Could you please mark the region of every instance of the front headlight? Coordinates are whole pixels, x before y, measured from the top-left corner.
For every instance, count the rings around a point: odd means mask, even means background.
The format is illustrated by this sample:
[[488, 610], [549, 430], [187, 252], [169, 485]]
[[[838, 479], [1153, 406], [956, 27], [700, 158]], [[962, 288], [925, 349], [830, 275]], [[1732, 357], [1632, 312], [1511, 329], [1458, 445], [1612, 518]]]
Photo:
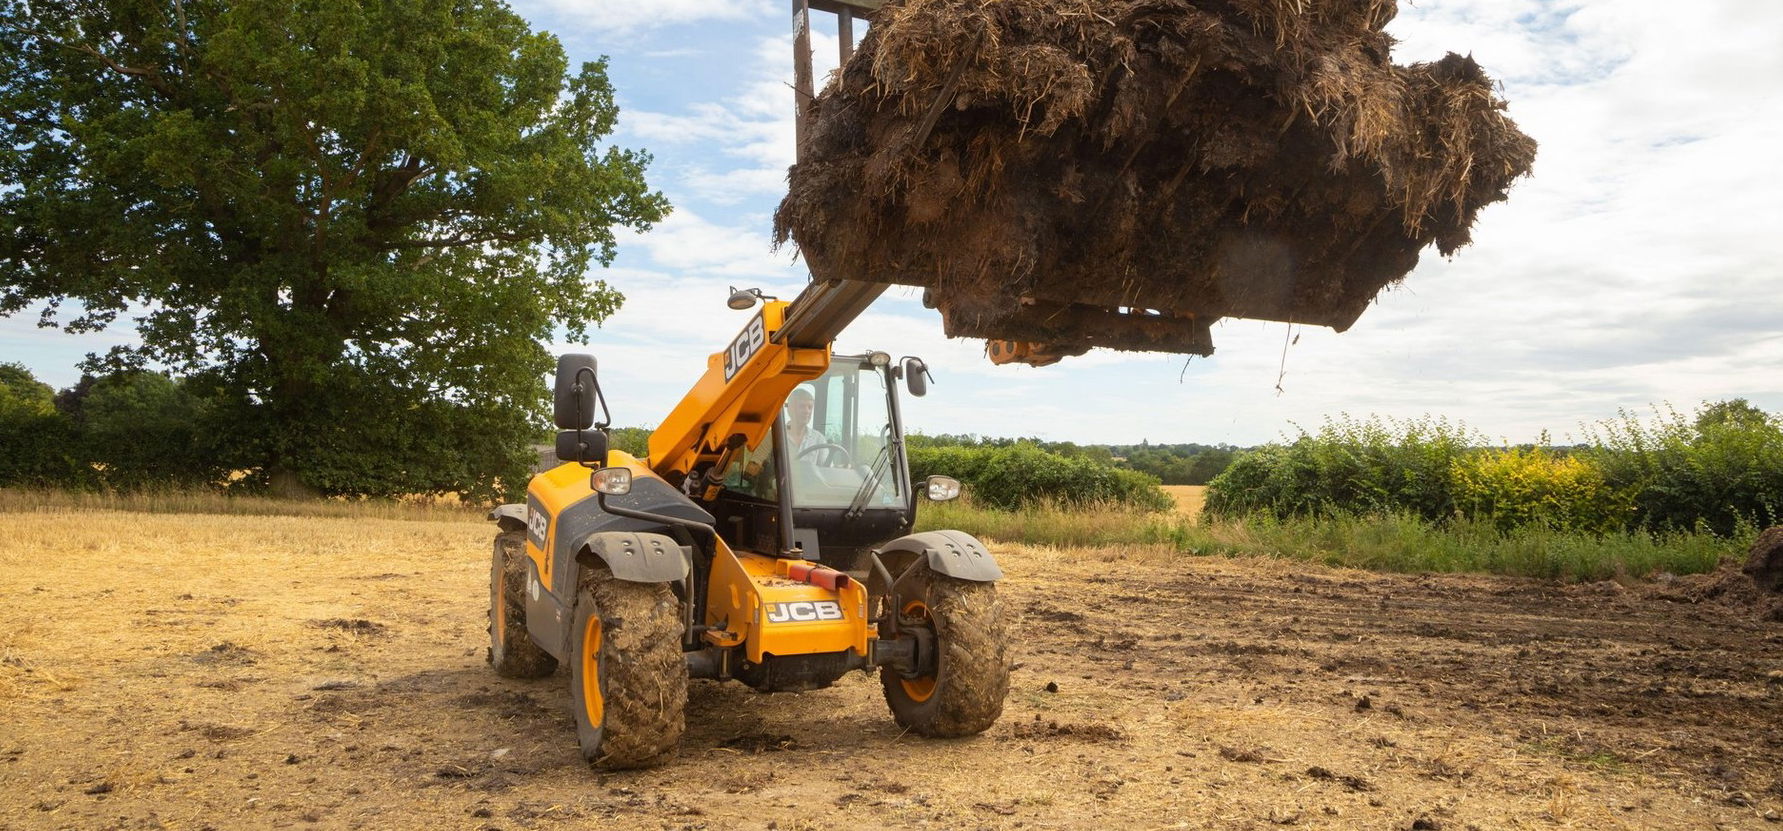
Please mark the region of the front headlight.
[[929, 477], [926, 481], [926, 490], [928, 498], [932, 501], [948, 501], [957, 498], [961, 491], [961, 484], [958, 480], [946, 476], [936, 475]]
[[594, 490], [607, 495], [623, 495], [629, 493], [632, 481], [631, 470], [623, 467], [608, 467], [595, 471], [591, 476], [591, 485]]

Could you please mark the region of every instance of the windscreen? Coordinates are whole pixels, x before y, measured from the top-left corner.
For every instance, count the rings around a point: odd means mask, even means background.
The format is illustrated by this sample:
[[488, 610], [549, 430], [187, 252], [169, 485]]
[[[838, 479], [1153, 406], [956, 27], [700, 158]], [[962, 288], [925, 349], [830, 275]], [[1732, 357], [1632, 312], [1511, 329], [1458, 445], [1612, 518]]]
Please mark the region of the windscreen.
[[782, 425], [790, 462], [793, 505], [799, 507], [872, 509], [903, 506], [906, 486], [898, 478], [886, 373], [851, 363], [833, 367], [827, 374], [794, 390], [782, 411]]

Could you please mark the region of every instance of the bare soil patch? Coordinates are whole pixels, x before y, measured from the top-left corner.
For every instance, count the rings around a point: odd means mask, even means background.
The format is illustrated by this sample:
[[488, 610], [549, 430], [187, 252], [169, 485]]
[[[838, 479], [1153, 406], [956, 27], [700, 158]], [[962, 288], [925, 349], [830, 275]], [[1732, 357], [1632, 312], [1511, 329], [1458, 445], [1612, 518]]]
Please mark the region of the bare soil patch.
[[733, 684], [694, 683], [679, 761], [665, 769], [593, 774], [577, 754], [565, 678], [503, 680], [484, 665], [489, 528], [473, 522], [43, 512], [0, 515], [0, 794], [3, 828], [504, 828], [1082, 828], [1772, 828], [1783, 804], [1783, 626], [1712, 603], [1676, 602], [1610, 586], [1569, 587], [1500, 578], [1368, 574], [1284, 562], [1183, 558], [1152, 550], [1064, 550], [999, 544], [1018, 665], [1003, 719], [981, 737], [936, 742], [904, 734], [892, 721], [875, 678], [858, 674], [815, 694], [763, 696]]

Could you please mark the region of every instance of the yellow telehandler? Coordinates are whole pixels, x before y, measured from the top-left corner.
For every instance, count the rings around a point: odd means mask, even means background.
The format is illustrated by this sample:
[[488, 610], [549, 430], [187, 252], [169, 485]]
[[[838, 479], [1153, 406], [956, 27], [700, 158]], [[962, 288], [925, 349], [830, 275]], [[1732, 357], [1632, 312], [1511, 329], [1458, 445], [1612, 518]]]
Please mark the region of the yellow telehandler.
[[[689, 678], [734, 679], [762, 691], [803, 691], [828, 686], [852, 670], [877, 671], [895, 721], [923, 736], [950, 737], [981, 733], [1000, 717], [1009, 682], [1006, 624], [995, 583], [1003, 574], [983, 543], [958, 530], [911, 533], [919, 497], [942, 501], [959, 495], [959, 482], [943, 476], [912, 482], [905, 453], [898, 391], [924, 395], [929, 375], [921, 359], [880, 353], [832, 355], [832, 340], [886, 290], [884, 284], [819, 277], [790, 302], [768, 297], [757, 290], [732, 291], [730, 307], [758, 310], [650, 437], [644, 458], [608, 448], [606, 405], [592, 355], [563, 355], [554, 381], [557, 466], [532, 478], [525, 503], [500, 506], [489, 517], [499, 524], [491, 561], [489, 663], [504, 677], [543, 678], [566, 664], [581, 754], [595, 766], [614, 769], [658, 765], [672, 758], [684, 730]], [[843, 63], [853, 47], [853, 21], [876, 12], [882, 0], [794, 0], [795, 86], [801, 131], [812, 98], [808, 22], [813, 9], [835, 14]], [[1024, 363], [1058, 360], [1039, 345], [999, 343]]]
[[832, 356], [829, 342], [882, 288], [854, 282], [815, 283], [790, 303], [735, 291], [732, 307], [762, 306], [650, 438], [646, 459], [609, 449], [594, 358], [565, 354], [558, 364], [554, 404], [559, 466], [533, 477], [525, 504], [504, 505], [491, 514], [500, 527], [491, 558], [490, 662], [499, 674], [541, 678], [567, 662], [573, 710], [583, 757], [606, 768], [650, 766], [670, 760], [681, 737], [689, 678], [735, 679], [764, 692], [825, 688], [851, 670], [877, 670], [896, 722], [924, 736], [960, 736], [983, 731], [999, 717], [1008, 685], [1005, 620], [994, 583], [1002, 574], [985, 545], [957, 530], [910, 533], [918, 498], [952, 499], [960, 485], [942, 476], [912, 483], [904, 450], [898, 390], [923, 394], [927, 367], [916, 357], [893, 361], [887, 352]]

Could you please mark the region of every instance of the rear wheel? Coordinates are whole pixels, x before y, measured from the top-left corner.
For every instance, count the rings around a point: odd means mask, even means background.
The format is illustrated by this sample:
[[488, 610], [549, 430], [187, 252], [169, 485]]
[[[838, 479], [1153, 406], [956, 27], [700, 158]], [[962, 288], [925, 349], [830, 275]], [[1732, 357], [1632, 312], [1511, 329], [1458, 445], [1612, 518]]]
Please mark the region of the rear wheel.
[[490, 580], [489, 646], [487, 659], [498, 675], [514, 678], [539, 678], [553, 674], [558, 662], [531, 640], [526, 627], [524, 605], [526, 578], [525, 531], [515, 530], [498, 534], [494, 541]]
[[577, 601], [571, 651], [571, 698], [581, 752], [587, 762], [605, 769], [652, 767], [672, 760], [685, 727], [688, 676], [680, 644], [682, 628], [677, 600], [667, 584], [632, 583], [615, 579], [604, 567], [583, 570]]
[[936, 655], [932, 673], [910, 676], [889, 665], [880, 668], [886, 700], [898, 724], [923, 736], [954, 737], [976, 734], [990, 727], [1000, 716], [1009, 685], [1006, 633], [1001, 604], [994, 584], [961, 580], [932, 572], [926, 563], [917, 564], [898, 584], [900, 630], [925, 630], [931, 637], [920, 639], [932, 644]]

